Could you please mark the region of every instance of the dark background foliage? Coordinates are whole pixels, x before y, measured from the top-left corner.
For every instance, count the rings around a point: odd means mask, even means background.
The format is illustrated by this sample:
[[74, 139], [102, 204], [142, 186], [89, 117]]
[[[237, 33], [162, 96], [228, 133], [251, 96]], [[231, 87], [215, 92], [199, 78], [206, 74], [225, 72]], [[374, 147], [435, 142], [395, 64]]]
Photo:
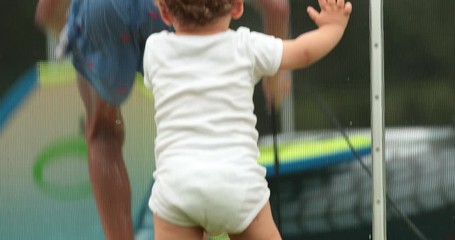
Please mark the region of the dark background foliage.
[[[385, 80], [386, 100], [386, 124], [390, 126], [417, 125], [444, 125], [453, 123], [455, 116], [454, 98], [455, 88], [455, 18], [453, 14], [455, 1], [397, 1], [384, 3]], [[319, 94], [334, 111], [344, 125], [355, 127], [368, 127], [370, 123], [370, 74], [369, 51], [369, 1], [352, 0], [354, 10], [344, 38], [332, 53], [324, 59], [307, 69], [294, 72], [294, 93], [296, 124], [297, 129], [326, 128], [328, 123], [314, 100], [313, 92]], [[4, 94], [25, 70], [33, 66], [36, 61], [46, 59], [46, 42], [44, 33], [33, 24], [33, 16], [37, 1], [1, 1], [0, 27], [1, 31], [0, 46], [0, 96]], [[308, 5], [317, 6], [317, 0], [292, 0], [291, 5], [291, 33], [293, 37], [316, 27], [308, 17], [306, 11]], [[233, 26], [246, 25], [255, 30], [261, 30], [261, 18], [254, 12], [252, 7], [246, 6], [246, 13], [242, 19], [234, 23]], [[260, 107], [256, 110], [261, 118], [267, 116]], [[254, 100], [263, 104], [261, 92]], [[259, 121], [258, 125], [259, 129], [266, 128]]]

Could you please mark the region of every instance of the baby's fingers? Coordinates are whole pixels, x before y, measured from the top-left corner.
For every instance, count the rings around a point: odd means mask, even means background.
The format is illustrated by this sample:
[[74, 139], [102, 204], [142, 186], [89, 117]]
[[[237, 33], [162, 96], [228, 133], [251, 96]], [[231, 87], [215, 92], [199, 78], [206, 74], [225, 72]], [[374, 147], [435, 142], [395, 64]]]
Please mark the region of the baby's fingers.
[[324, 10], [326, 10], [327, 6], [328, 5], [327, 0], [318, 0], [318, 1], [321, 11]]
[[343, 8], [345, 4], [345, 1], [343, 0], [337, 0], [336, 4], [337, 2], [337, 5], [338, 8]]
[[352, 4], [350, 2], [346, 2], [346, 4], [344, 6], [344, 11], [343, 11], [346, 16], [351, 14], [352, 10]]
[[308, 11], [309, 17], [313, 20], [311, 21], [315, 22], [319, 15], [319, 12], [312, 7], [311, 6], [307, 8], [307, 13]]

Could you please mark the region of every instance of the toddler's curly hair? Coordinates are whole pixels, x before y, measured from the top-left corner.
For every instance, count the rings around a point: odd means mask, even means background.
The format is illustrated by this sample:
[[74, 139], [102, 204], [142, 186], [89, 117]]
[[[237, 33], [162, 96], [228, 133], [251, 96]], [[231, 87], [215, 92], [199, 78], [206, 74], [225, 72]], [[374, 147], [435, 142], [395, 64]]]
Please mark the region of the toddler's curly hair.
[[204, 26], [212, 22], [218, 18], [222, 17], [230, 13], [230, 12], [234, 7], [234, 0], [155, 0], [156, 4], [164, 8], [181, 24], [190, 27], [200, 26]]

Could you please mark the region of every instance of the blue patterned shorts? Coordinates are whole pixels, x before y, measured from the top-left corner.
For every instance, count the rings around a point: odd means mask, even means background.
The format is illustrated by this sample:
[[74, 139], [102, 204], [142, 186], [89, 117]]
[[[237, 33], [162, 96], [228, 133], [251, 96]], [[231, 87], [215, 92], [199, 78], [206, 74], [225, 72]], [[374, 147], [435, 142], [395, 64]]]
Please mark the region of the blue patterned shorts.
[[67, 27], [68, 46], [66, 50], [72, 53], [72, 60], [76, 70], [90, 82], [102, 99], [111, 104], [120, 105], [128, 96], [133, 85], [136, 72], [143, 72], [142, 62], [143, 58], [143, 52], [147, 38], [151, 33], [158, 32], [165, 29], [170, 30], [161, 20], [158, 10], [151, 0], [73, 0], [69, 12]]

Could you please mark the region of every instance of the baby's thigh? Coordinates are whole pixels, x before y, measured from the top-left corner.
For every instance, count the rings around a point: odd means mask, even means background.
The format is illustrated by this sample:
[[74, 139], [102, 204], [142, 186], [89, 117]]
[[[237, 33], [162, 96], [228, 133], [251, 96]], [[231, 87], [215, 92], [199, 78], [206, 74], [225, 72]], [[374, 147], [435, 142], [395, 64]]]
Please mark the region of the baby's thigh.
[[237, 234], [229, 234], [230, 240], [281, 240], [280, 234], [275, 224], [273, 219], [270, 204], [271, 203], [267, 203], [262, 209], [251, 223], [244, 232]]
[[170, 223], [159, 217], [155, 213], [154, 218], [154, 239], [158, 240], [162, 239], [169, 240], [179, 240], [183, 239], [194, 240], [201, 240], [203, 237], [203, 229], [200, 227], [184, 227], [180, 226]]

